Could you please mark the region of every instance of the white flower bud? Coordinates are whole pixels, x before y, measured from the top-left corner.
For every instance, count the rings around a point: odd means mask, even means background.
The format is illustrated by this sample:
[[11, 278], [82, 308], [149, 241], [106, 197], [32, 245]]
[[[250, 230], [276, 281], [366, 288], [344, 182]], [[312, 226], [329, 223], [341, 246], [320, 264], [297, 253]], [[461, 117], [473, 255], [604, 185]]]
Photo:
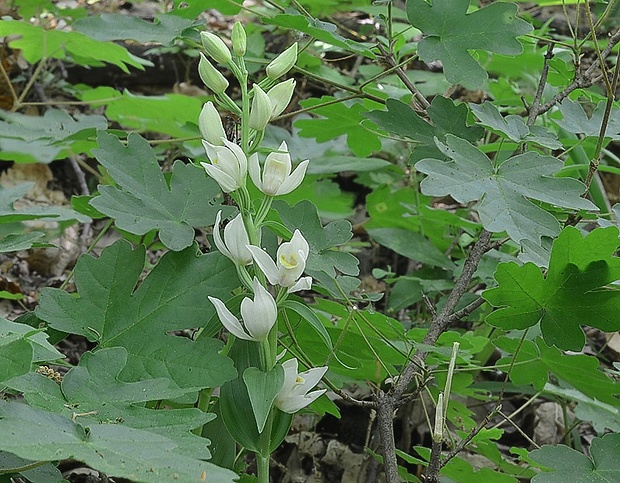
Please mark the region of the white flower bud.
[[229, 84], [225, 77], [207, 60], [204, 54], [200, 53], [199, 70], [199, 74], [202, 80], [207, 87], [216, 94], [222, 94], [227, 88]]
[[225, 143], [221, 140], [226, 138], [226, 136], [220, 116], [212, 101], [208, 101], [204, 106], [199, 116], [199, 127], [202, 137], [211, 144], [221, 146]]
[[280, 115], [286, 108], [290, 102], [293, 94], [296, 83], [294, 79], [289, 79], [276, 85], [271, 89], [269, 90], [268, 95], [271, 102], [272, 109], [271, 118], [272, 119]]
[[256, 84], [253, 85], [253, 97], [248, 124], [250, 128], [260, 131], [264, 130], [271, 118], [272, 110], [271, 102], [269, 96]]
[[200, 34], [203, 47], [209, 56], [217, 63], [224, 64], [228, 64], [232, 59], [230, 50], [220, 37], [209, 32], [202, 31]]
[[279, 55], [271, 62], [270, 62], [266, 68], [266, 74], [268, 78], [275, 80], [282, 76], [291, 70], [291, 69], [295, 64], [297, 60], [297, 51], [298, 53], [297, 43], [293, 43], [292, 45]]
[[246, 52], [247, 39], [245, 30], [242, 24], [238, 21], [233, 25], [231, 37], [232, 42], [233, 52], [236, 57], [243, 57]]

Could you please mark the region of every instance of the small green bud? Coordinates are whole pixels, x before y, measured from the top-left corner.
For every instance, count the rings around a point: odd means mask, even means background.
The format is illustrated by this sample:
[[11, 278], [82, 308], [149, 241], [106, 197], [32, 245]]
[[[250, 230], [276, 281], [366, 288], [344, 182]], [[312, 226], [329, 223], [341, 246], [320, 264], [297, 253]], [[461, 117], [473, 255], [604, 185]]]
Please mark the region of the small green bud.
[[275, 80], [284, 75], [294, 66], [297, 60], [297, 43], [293, 43], [292, 45], [274, 59], [266, 68], [266, 74], [268, 78]]
[[245, 30], [242, 24], [238, 21], [233, 25], [231, 37], [232, 42], [233, 52], [236, 57], [243, 57], [246, 52], [247, 39]]
[[260, 131], [264, 130], [270, 120], [272, 112], [272, 105], [269, 96], [256, 84], [253, 85], [253, 97], [248, 124], [250, 128]]
[[222, 64], [228, 64], [232, 58], [230, 50], [220, 37], [209, 32], [202, 31], [200, 34], [203, 46], [208, 55], [217, 63]]
[[202, 80], [207, 87], [216, 94], [221, 94], [226, 90], [229, 84], [225, 77], [208, 61], [204, 54], [200, 53], [199, 70], [199, 74]]

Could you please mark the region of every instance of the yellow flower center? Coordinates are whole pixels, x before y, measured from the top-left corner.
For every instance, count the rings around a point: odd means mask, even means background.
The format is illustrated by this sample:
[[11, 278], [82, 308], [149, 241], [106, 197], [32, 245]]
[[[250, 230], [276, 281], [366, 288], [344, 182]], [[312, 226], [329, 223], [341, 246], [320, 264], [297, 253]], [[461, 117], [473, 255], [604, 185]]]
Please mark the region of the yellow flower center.
[[285, 256], [287, 255], [281, 254], [279, 258], [282, 265], [285, 269], [292, 269], [298, 266], [299, 262], [298, 261], [297, 255], [293, 253], [289, 257]]

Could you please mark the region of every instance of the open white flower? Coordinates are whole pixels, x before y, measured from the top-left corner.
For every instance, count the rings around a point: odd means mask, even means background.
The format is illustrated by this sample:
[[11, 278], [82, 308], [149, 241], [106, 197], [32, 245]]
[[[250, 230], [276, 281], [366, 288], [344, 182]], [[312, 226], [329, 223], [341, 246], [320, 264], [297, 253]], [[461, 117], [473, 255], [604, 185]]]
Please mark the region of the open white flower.
[[298, 373], [298, 362], [296, 358], [285, 361], [282, 365], [284, 372], [284, 383], [275, 400], [275, 406], [285, 413], [293, 414], [315, 401], [320, 396], [326, 392], [325, 389], [308, 392], [316, 386], [327, 371], [328, 367], [321, 367], [310, 369], [302, 373]]
[[278, 285], [288, 288], [288, 293], [296, 292], [302, 290], [307, 290], [311, 288], [312, 281], [312, 277], [301, 277], [306, 266], [306, 262], [309, 254], [309, 245], [299, 230], [295, 230], [294, 234], [290, 241], [281, 244], [277, 251], [277, 263], [275, 263], [267, 253], [259, 247], [250, 245], [247, 246], [253, 257], [256, 263], [272, 285]]
[[270, 331], [274, 325], [277, 319], [277, 306], [275, 300], [271, 295], [260, 283], [256, 277], [253, 281], [254, 301], [247, 297], [242, 300], [240, 309], [243, 324], [235, 317], [221, 300], [210, 296], [208, 297], [215, 307], [219, 318], [226, 329], [233, 335], [241, 339], [260, 342], [265, 341]]
[[264, 193], [271, 196], [275, 196], [287, 194], [297, 188], [302, 182], [306, 172], [309, 160], [302, 161], [291, 174], [292, 165], [290, 156], [286, 142], [283, 141], [279, 147], [278, 151], [272, 152], [266, 158], [261, 178], [260, 167], [258, 157], [254, 157], [250, 160], [249, 167], [250, 176], [255, 185]]
[[215, 244], [219, 251], [225, 256], [238, 265], [245, 266], [252, 263], [252, 255], [246, 247], [249, 243], [249, 238], [245, 228], [241, 213], [228, 223], [224, 229], [224, 239], [220, 234], [220, 226], [222, 210], [217, 213], [213, 232], [213, 236]]
[[248, 161], [246, 156], [241, 148], [236, 144], [229, 141], [221, 137], [222, 146], [215, 145], [205, 140], [201, 141], [212, 164], [201, 162], [208, 175], [216, 180], [224, 192], [229, 193], [245, 185], [246, 181]]
[[226, 138], [225, 131], [220, 116], [212, 101], [208, 101], [203, 107], [199, 116], [199, 127], [202, 137], [211, 144], [220, 146], [223, 145], [222, 138]]

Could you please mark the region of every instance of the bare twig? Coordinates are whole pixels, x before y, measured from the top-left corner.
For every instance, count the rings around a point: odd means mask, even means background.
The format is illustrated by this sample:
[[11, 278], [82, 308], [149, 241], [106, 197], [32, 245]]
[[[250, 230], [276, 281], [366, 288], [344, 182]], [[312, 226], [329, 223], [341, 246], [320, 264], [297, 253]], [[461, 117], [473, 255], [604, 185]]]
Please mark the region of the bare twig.
[[398, 67], [396, 62], [391, 53], [387, 51], [383, 45], [377, 44], [378, 48], [385, 59], [394, 70], [397, 75], [414, 96], [417, 101], [418, 107], [421, 110], [426, 111], [430, 107], [430, 103], [411, 81], [401, 67]]
[[545, 54], [543, 67], [536, 94], [533, 102], [529, 110], [527, 125], [530, 126], [534, 124], [537, 116], [537, 113], [540, 107], [542, 98], [548, 75], [549, 69], [549, 62], [554, 56], [553, 52], [554, 46], [553, 44], [549, 44]]

